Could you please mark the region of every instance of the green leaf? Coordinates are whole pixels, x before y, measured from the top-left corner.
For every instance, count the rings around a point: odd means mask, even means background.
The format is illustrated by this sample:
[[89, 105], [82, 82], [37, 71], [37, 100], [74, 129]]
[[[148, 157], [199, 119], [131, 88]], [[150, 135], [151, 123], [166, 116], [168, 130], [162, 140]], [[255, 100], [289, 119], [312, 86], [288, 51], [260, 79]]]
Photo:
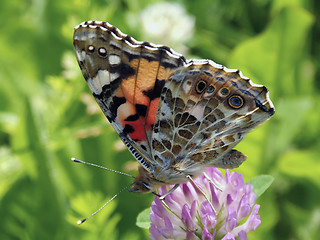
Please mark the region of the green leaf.
[[302, 63], [305, 52], [305, 45], [307, 41], [310, 30], [314, 21], [314, 17], [307, 11], [301, 8], [290, 6], [286, 6], [281, 8], [268, 27], [263, 33], [238, 45], [234, 51], [230, 58], [230, 67], [235, 67], [242, 70], [245, 76], [252, 78], [253, 82], [266, 85], [270, 91], [271, 98], [290, 96], [296, 97], [298, 93], [305, 95], [304, 89], [306, 84], [305, 79], [305, 74], [301, 76], [298, 74], [303, 66]]
[[[67, 217], [68, 222], [73, 226], [77, 226], [79, 235], [82, 237], [77, 236], [78, 239], [101, 239], [101, 236], [108, 236], [108, 239], [119, 239], [119, 232], [117, 226], [121, 218], [120, 214], [114, 213], [117, 203], [116, 201], [111, 201], [104, 209], [84, 223], [80, 225], [76, 225], [77, 221], [86, 217], [87, 217], [97, 210], [98, 207], [100, 207], [105, 198], [100, 191], [95, 192], [91, 191], [88, 191], [77, 195], [72, 198], [70, 203], [71, 207]], [[84, 234], [89, 235], [84, 238]]]
[[296, 149], [289, 151], [285, 154], [279, 159], [278, 168], [281, 174], [288, 176], [296, 181], [299, 179], [304, 179], [309, 181], [315, 184], [319, 187], [320, 185], [320, 181], [319, 177], [320, 173], [319, 162], [319, 151], [317, 146], [315, 149], [298, 150]]
[[152, 209], [148, 208], [144, 210], [138, 214], [137, 218], [136, 225], [141, 228], [148, 229], [150, 226], [150, 221], [149, 216], [151, 212], [151, 210]]
[[257, 196], [258, 197], [260, 196], [267, 190], [274, 180], [274, 179], [275, 178], [270, 175], [263, 175], [256, 177], [247, 181], [246, 180], [246, 184], [252, 184], [253, 186], [253, 191]]

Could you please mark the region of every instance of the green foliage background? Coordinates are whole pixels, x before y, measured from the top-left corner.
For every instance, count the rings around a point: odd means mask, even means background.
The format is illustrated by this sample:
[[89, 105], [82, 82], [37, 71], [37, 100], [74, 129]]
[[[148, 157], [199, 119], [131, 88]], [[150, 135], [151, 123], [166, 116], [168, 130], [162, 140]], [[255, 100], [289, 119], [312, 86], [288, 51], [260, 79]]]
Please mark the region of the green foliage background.
[[[69, 159], [75, 157], [114, 169], [128, 172], [133, 158], [128, 151], [116, 149], [119, 139], [91, 97], [73, 53], [72, 43], [73, 27], [83, 21], [92, 19], [107, 21], [139, 40], [149, 40], [141, 38], [140, 15], [142, 10], [158, 1], [136, 0], [123, 0], [119, 1], [103, 0], [92, 1], [69, 0], [13, 0], [1, 1], [0, 14], [0, 123], [0, 239], [147, 239], [149, 234], [135, 225], [136, 215], [151, 204], [152, 196], [124, 193], [95, 217], [81, 226], [76, 226], [76, 221], [90, 214], [131, 181], [125, 177], [73, 163]], [[211, 59], [228, 67], [241, 69], [243, 73], [257, 83], [266, 85], [270, 91], [270, 97], [276, 106], [276, 114], [271, 120], [248, 135], [237, 149], [248, 155], [248, 159], [237, 171], [242, 173], [246, 180], [262, 174], [272, 175], [275, 179], [274, 183], [258, 200], [262, 222], [261, 226], [249, 235], [249, 239], [317, 239], [320, 234], [320, 137], [320, 70], [320, 25], [319, 20], [320, 2], [316, 0], [248, 0], [244, 1], [222, 0], [181, 1], [188, 14], [195, 17], [195, 34], [186, 44], [191, 56]]]

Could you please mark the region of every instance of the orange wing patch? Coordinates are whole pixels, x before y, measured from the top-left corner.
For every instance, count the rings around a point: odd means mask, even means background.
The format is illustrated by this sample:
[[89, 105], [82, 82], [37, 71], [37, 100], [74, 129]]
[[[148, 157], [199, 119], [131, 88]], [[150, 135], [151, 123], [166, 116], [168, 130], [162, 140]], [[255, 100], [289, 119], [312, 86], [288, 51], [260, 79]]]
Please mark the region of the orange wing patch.
[[144, 92], [150, 90], [148, 89], [153, 89], [156, 81], [158, 69], [159, 67], [159, 62], [157, 61], [148, 62], [148, 60], [142, 58], [140, 61], [139, 67], [137, 75], [137, 79], [135, 91], [135, 104], [138, 104], [148, 106], [150, 103], [150, 98], [144, 94]]
[[[136, 86], [136, 82], [137, 74], [130, 76], [122, 81], [121, 86], [123, 93], [127, 101], [133, 104], [134, 102], [134, 90]], [[138, 70], [139, 66], [139, 59], [135, 59], [130, 62], [130, 67], [132, 67], [134, 69]]]

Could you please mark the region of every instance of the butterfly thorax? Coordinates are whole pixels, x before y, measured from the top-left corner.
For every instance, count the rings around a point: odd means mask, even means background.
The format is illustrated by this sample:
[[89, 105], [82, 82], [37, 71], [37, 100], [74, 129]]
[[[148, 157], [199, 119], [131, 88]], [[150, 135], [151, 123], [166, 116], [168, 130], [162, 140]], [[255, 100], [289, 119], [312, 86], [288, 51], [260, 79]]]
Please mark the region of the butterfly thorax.
[[139, 169], [139, 173], [136, 177], [133, 184], [132, 189], [131, 187], [130, 192], [134, 192], [145, 193], [151, 192], [155, 190], [155, 186], [160, 184], [160, 181], [157, 185], [155, 180], [149, 171], [140, 166]]
[[186, 171], [181, 171], [176, 169], [172, 166], [168, 168], [161, 168], [160, 165], [155, 172], [156, 176], [152, 173], [144, 168], [140, 166], [139, 169], [139, 173], [136, 177], [133, 184], [132, 189], [131, 187], [130, 192], [145, 193], [153, 192], [157, 189], [162, 185], [172, 185], [177, 184], [184, 183], [188, 181], [187, 176], [195, 177], [202, 172], [203, 169], [186, 169]]

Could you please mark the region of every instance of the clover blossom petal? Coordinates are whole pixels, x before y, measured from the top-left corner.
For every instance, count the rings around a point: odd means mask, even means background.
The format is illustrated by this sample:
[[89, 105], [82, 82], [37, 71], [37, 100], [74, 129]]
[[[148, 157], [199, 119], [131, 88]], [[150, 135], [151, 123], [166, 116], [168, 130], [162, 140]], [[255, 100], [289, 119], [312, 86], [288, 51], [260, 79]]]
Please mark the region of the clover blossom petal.
[[[227, 169], [225, 176], [216, 168], [208, 168], [202, 175], [194, 179], [194, 183], [190, 182], [181, 185], [174, 191], [164, 198], [164, 205], [159, 198], [155, 197], [151, 207], [151, 213], [150, 215], [151, 225], [149, 230], [150, 234], [149, 238], [154, 240], [167, 239], [186, 239], [195, 240], [200, 239], [211, 240], [215, 239], [232, 240], [232, 239], [247, 240], [247, 233], [256, 229], [261, 223], [260, 216], [257, 214], [261, 205], [255, 204], [256, 196], [252, 191], [253, 189], [252, 185], [244, 183], [242, 175], [236, 172], [230, 173]], [[160, 196], [165, 194], [174, 186], [161, 186], [159, 189]]]

